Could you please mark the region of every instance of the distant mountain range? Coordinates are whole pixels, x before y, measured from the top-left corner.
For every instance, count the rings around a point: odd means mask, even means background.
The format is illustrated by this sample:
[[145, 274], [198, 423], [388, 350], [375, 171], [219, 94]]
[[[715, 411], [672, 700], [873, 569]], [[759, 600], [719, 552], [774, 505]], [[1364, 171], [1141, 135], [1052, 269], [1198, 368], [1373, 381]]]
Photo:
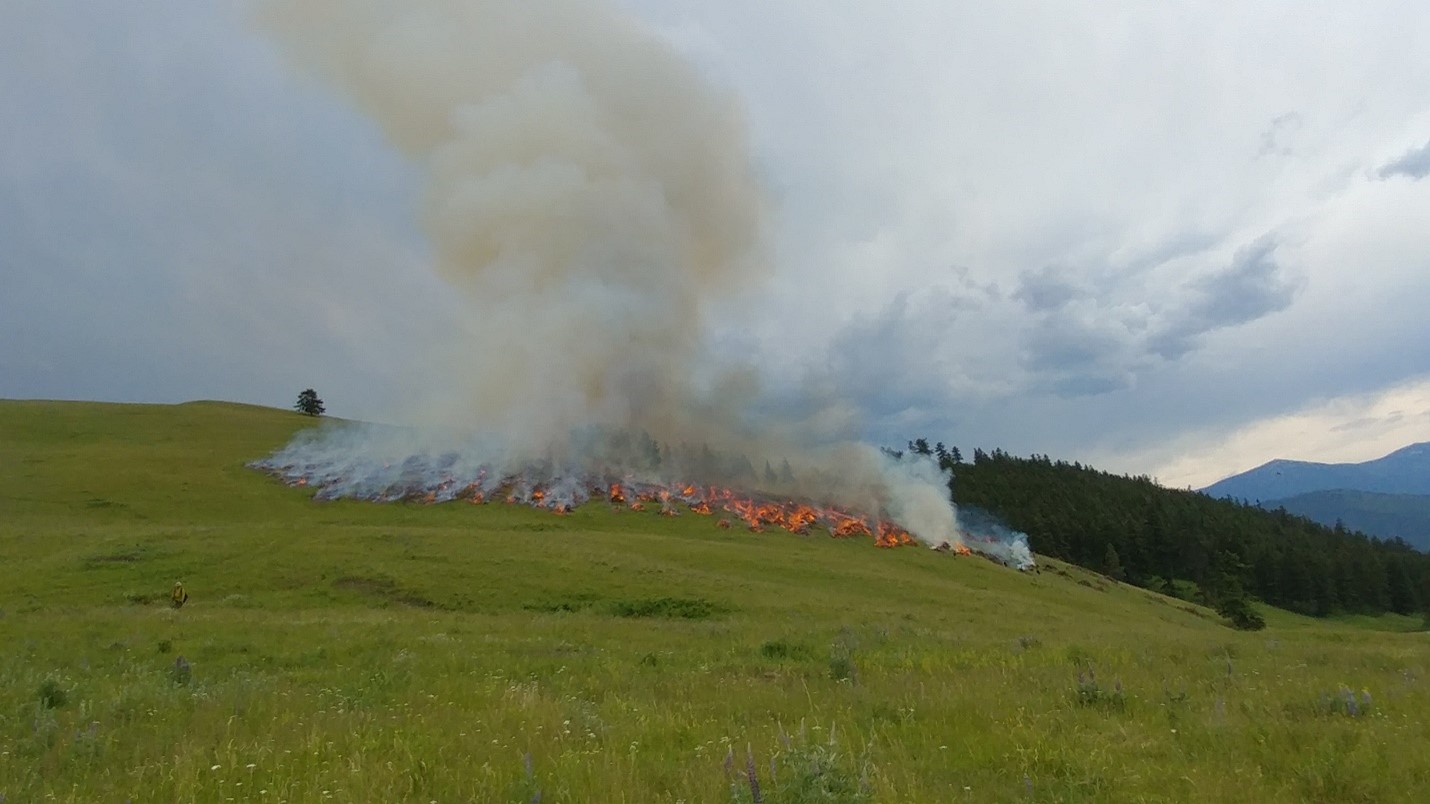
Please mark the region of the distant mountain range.
[[1430, 495], [1430, 442], [1408, 446], [1381, 458], [1361, 463], [1330, 464], [1276, 459], [1259, 467], [1214, 483], [1201, 491], [1213, 497], [1238, 499], [1253, 502], [1288, 498], [1313, 492], [1341, 489], [1393, 494]]
[[1278, 459], [1211, 485], [1201, 491], [1211, 496], [1238, 499], [1269, 509], [1284, 507], [1289, 511], [1332, 527], [1338, 520], [1350, 529], [1385, 538], [1398, 537], [1422, 550], [1430, 550], [1430, 442], [1410, 445], [1381, 458], [1361, 463], [1329, 464]]

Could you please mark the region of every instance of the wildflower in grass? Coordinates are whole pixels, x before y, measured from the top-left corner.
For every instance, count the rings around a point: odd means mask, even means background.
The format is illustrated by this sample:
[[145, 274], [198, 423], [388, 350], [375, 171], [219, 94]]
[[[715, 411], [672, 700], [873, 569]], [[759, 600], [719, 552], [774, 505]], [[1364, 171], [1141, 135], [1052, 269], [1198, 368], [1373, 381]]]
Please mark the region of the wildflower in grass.
[[1085, 671], [1079, 671], [1074, 691], [1074, 699], [1082, 706], [1100, 706], [1112, 709], [1122, 709], [1125, 705], [1125, 695], [1120, 680], [1115, 681], [1113, 689], [1109, 691], [1098, 682], [1094, 669], [1089, 666]]
[[192, 671], [190, 663], [182, 656], [177, 656], [170, 670], [170, 677], [173, 683], [180, 686], [185, 686], [189, 684], [192, 676]]
[[1368, 690], [1362, 689], [1359, 695], [1348, 687], [1343, 685], [1334, 693], [1322, 693], [1316, 708], [1321, 714], [1332, 715], [1341, 715], [1358, 718], [1371, 714], [1373, 699]]
[[747, 756], [746, 775], [754, 804], [763, 804], [763, 799], [757, 773], [752, 751], [747, 744]]
[[1360, 710], [1358, 700], [1352, 691], [1346, 688], [1342, 688], [1341, 693], [1344, 703], [1346, 713], [1352, 717], [1359, 716]]
[[868, 779], [870, 768], [867, 756], [857, 756], [840, 750], [831, 730], [828, 738], [810, 743], [805, 725], [801, 724], [799, 733], [786, 749], [771, 758], [769, 774], [764, 780], [759, 777], [751, 746], [747, 745], [747, 760], [742, 772], [733, 770], [732, 756], [727, 754], [727, 780], [730, 785], [731, 800], [740, 804], [769, 801], [828, 802], [832, 804], [861, 804], [870, 800], [872, 794]]

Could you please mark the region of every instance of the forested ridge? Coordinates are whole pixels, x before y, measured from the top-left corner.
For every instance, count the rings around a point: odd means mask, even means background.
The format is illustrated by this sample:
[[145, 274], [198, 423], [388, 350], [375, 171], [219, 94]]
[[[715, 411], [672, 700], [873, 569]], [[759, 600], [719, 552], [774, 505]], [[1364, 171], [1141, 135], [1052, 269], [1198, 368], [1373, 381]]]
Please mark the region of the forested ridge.
[[1430, 557], [1398, 539], [1381, 540], [1341, 527], [1329, 528], [1279, 509], [1272, 511], [1195, 492], [1163, 488], [1147, 477], [1120, 476], [1044, 456], [1014, 457], [1000, 450], [976, 450], [966, 463], [958, 449], [920, 439], [909, 443], [909, 450], [931, 456], [952, 473], [951, 492], [956, 505], [984, 509], [1028, 536], [1034, 552], [1070, 562], [1146, 588], [1183, 595], [1193, 594], [1210, 604], [1237, 610], [1236, 602], [1249, 595], [1275, 606], [1318, 617], [1341, 613], [1413, 613], [1430, 608]]

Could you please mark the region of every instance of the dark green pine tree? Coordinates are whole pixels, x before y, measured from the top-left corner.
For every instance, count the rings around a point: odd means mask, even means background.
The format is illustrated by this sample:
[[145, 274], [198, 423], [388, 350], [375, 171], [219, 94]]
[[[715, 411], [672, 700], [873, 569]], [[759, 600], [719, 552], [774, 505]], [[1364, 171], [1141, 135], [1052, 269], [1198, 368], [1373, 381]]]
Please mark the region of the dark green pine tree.
[[1224, 615], [1241, 627], [1257, 627], [1256, 601], [1317, 617], [1342, 612], [1424, 611], [1430, 608], [1430, 557], [1401, 542], [1375, 540], [1345, 527], [1325, 527], [1281, 509], [1274, 511], [1189, 491], [1162, 488], [1148, 477], [1118, 477], [1074, 462], [1052, 461], [1047, 457], [1015, 458], [1000, 449], [973, 451], [973, 462], [952, 468], [951, 494], [955, 504], [980, 508], [1029, 535], [1031, 547], [1040, 554], [1065, 560], [1135, 585], [1187, 594], [1196, 589], [1197, 599], [1214, 606], [1226, 603]]
[[1403, 564], [1397, 561], [1392, 561], [1385, 567], [1390, 610], [1400, 614], [1410, 614], [1415, 611], [1419, 602], [1416, 598], [1415, 588], [1409, 573]]
[[1109, 542], [1106, 547], [1103, 559], [1102, 573], [1116, 580], [1122, 580], [1127, 576], [1118, 553], [1113, 544]]
[[309, 388], [300, 393], [293, 408], [299, 412], [311, 416], [322, 416], [325, 412], [324, 402], [318, 397], [314, 389]]

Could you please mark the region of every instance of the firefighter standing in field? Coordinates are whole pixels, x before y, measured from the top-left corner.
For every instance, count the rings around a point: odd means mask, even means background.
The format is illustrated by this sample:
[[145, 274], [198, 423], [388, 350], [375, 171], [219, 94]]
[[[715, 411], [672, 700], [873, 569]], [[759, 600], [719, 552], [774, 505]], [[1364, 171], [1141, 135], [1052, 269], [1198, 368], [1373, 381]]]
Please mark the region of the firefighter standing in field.
[[176, 609], [182, 607], [188, 599], [188, 594], [182, 583], [177, 580], [171, 593], [171, 604]]

